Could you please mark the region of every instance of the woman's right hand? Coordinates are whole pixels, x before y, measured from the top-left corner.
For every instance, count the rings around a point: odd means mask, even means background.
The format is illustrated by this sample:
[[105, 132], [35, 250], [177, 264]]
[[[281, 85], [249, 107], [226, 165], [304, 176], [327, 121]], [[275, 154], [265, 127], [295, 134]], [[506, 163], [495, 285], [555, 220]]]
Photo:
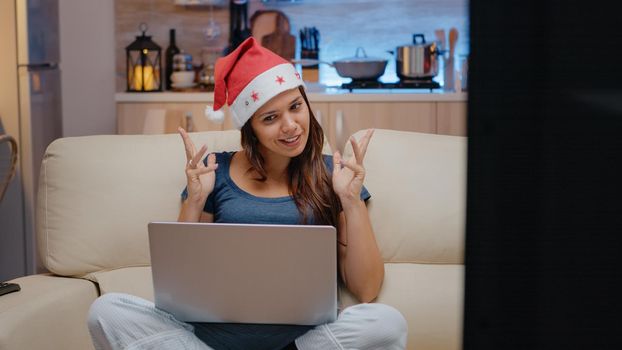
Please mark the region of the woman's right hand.
[[216, 162], [215, 154], [209, 154], [207, 160], [207, 167], [203, 161], [203, 156], [207, 150], [207, 146], [203, 145], [197, 152], [193, 142], [183, 128], [179, 127], [178, 130], [184, 143], [187, 162], [186, 163], [185, 171], [187, 178], [187, 184], [188, 200], [196, 204], [204, 205], [207, 198], [214, 188], [216, 175], [215, 172], [218, 166]]

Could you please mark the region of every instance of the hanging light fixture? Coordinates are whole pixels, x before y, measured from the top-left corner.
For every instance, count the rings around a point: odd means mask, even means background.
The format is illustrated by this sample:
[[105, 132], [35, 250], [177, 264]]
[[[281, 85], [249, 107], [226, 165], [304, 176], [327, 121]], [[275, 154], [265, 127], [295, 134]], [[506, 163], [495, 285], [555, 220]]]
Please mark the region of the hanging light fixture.
[[161, 71], [162, 73], [161, 47], [151, 40], [151, 36], [145, 36], [148, 27], [146, 23], [140, 23], [139, 28], [143, 35], [136, 36], [136, 40], [126, 47], [127, 77], [127, 92], [153, 92], [162, 91]]

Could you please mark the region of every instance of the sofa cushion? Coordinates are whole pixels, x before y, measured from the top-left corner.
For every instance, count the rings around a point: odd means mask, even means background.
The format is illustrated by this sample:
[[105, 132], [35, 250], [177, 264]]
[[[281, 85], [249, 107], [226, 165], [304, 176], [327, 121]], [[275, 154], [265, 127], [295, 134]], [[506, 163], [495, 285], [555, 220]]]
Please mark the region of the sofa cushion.
[[[380, 294], [374, 302], [382, 303], [393, 306], [401, 312], [408, 322], [408, 336], [407, 349], [446, 350], [462, 350], [463, 291], [464, 271], [464, 265], [440, 264], [385, 263], [385, 277]], [[345, 289], [339, 289], [341, 309], [359, 302]]]
[[0, 299], [0, 349], [93, 349], [87, 327], [87, 316], [90, 305], [97, 298], [97, 288], [92, 282], [86, 280], [73, 278], [65, 278], [47, 275], [32, 275], [11, 280], [20, 285], [21, 291], [4, 295]]
[[154, 302], [154, 296], [151, 266], [144, 266], [142, 267], [129, 267], [110, 270], [97, 271], [83, 276], [85, 278], [97, 283], [99, 287], [101, 295], [112, 292], [117, 292], [131, 294]]
[[[446, 263], [462, 264], [464, 248], [466, 193], [466, 137], [441, 135], [376, 129], [368, 147], [364, 162], [366, 169], [365, 185], [371, 194], [368, 206], [371, 220], [383, 258], [387, 262]], [[344, 157], [351, 157], [352, 151], [349, 143], [344, 152]], [[354, 134], [357, 140], [365, 134], [363, 130]]]

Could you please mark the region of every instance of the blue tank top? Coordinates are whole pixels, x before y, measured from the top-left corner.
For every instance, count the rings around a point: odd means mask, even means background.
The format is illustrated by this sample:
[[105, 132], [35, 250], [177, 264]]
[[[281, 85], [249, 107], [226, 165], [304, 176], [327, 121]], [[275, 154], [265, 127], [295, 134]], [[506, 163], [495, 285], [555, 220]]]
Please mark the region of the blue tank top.
[[[288, 196], [272, 198], [258, 197], [251, 194], [238, 187], [230, 177], [230, 162], [235, 152], [216, 153], [216, 162], [220, 165], [216, 171], [216, 180], [214, 189], [207, 199], [203, 210], [214, 215], [214, 222], [221, 223], [275, 224], [301, 224], [300, 214], [292, 197]], [[332, 174], [333, 164], [332, 156], [324, 155], [324, 161], [328, 169]], [[372, 197], [364, 186], [361, 191], [361, 199], [366, 200]], [[187, 191], [185, 188], [181, 196], [185, 200], [187, 196]]]

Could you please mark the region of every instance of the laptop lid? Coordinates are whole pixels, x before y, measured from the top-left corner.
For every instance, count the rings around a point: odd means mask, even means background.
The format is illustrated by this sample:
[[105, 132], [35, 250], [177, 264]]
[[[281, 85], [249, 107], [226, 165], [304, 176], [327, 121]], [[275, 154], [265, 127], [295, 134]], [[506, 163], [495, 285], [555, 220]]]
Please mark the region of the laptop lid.
[[336, 229], [332, 226], [292, 225], [270, 225], [158, 222], [153, 222], [148, 225], [153, 281], [156, 307], [167, 311], [181, 321], [192, 322], [214, 322], [316, 325], [335, 321], [337, 315], [337, 266]]

